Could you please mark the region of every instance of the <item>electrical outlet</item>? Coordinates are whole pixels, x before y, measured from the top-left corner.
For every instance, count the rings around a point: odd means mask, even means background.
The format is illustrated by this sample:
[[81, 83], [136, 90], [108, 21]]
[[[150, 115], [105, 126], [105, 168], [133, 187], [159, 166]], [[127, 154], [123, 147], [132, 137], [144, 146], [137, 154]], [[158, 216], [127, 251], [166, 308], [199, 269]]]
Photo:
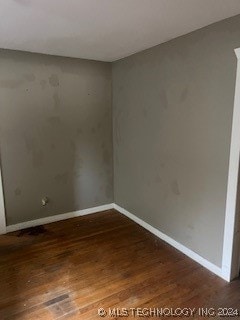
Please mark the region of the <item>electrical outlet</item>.
[[48, 204], [49, 200], [47, 197], [43, 197], [41, 203], [42, 201], [42, 206], [46, 206]]

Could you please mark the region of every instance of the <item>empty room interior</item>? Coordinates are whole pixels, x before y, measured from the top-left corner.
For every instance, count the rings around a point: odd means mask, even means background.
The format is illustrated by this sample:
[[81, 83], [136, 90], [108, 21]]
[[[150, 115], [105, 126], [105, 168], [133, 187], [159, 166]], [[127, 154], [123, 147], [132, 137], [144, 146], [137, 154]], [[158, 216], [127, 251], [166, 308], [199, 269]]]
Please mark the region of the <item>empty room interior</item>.
[[239, 185], [240, 135], [240, 0], [0, 0], [0, 320], [22, 320], [150, 318], [156, 319], [193, 318], [240, 318], [240, 189]]

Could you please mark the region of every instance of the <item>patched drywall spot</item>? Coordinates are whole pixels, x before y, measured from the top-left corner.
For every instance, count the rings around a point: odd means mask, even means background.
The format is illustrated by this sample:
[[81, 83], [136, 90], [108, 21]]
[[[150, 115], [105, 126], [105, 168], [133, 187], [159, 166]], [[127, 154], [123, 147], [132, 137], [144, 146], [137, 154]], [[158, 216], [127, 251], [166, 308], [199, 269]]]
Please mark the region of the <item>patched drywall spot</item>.
[[188, 95], [188, 88], [185, 88], [182, 92], [180, 98], [180, 102], [184, 102], [186, 99]]
[[59, 110], [60, 104], [60, 100], [59, 96], [57, 92], [54, 92], [53, 97], [54, 104], [54, 108], [56, 111]]
[[59, 85], [59, 79], [57, 74], [52, 74], [49, 78], [49, 84], [53, 87], [58, 87]]
[[19, 79], [8, 79], [4, 80], [0, 80], [0, 87], [3, 88], [13, 89], [18, 87], [25, 82], [23, 81], [25, 80]]
[[67, 184], [69, 179], [69, 173], [67, 172], [64, 173], [55, 175], [55, 178], [54, 176], [55, 181], [59, 184]]
[[57, 117], [51, 117], [46, 120], [52, 125], [50, 126], [56, 126], [60, 124], [61, 120], [60, 118], [56, 116]]
[[14, 192], [15, 196], [20, 196], [22, 192], [23, 191], [19, 188], [16, 188]]
[[180, 195], [180, 191], [178, 181], [177, 180], [173, 180], [171, 183], [171, 188], [172, 192], [176, 195]]
[[41, 81], [40, 79], [40, 85], [42, 90], [44, 90], [47, 84], [47, 81], [42, 79]]
[[25, 74], [24, 77], [27, 81], [31, 82], [35, 81], [36, 78], [34, 74]]

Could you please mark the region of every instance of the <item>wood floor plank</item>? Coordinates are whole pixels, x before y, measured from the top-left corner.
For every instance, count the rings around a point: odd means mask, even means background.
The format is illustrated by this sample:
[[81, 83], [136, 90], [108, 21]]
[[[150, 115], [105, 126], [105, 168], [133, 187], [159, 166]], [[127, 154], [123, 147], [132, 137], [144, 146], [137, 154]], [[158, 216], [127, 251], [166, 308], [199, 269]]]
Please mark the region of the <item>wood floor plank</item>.
[[[98, 314], [98, 308], [103, 308], [107, 311], [117, 308], [158, 308], [208, 308], [229, 307], [240, 309], [240, 281], [236, 280], [229, 284], [208, 271], [198, 264], [154, 236], [113, 209], [96, 214], [75, 218], [46, 225], [40, 228], [11, 233], [0, 237], [0, 320], [25, 320], [38, 319], [42, 320], [69, 319], [102, 319]], [[107, 315], [109, 319], [120, 318]], [[128, 318], [134, 318], [130, 313]], [[196, 320], [200, 316], [195, 314]]]

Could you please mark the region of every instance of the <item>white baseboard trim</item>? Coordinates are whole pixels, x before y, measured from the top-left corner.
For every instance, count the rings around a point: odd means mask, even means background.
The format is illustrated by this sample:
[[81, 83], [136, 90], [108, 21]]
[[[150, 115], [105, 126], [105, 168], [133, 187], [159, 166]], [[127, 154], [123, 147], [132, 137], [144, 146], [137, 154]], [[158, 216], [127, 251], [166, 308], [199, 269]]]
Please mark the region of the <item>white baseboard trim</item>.
[[207, 260], [188, 248], [178, 242], [147, 223], [141, 219], [116, 204], [114, 204], [114, 209], [121, 213], [135, 222], [140, 225], [144, 228], [152, 233], [162, 240], [169, 244], [189, 257], [200, 264], [204, 267], [225, 280], [227, 280], [223, 274], [221, 268], [215, 265]]
[[20, 223], [13, 225], [7, 226], [7, 233], [24, 229], [32, 227], [46, 224], [72, 218], [82, 216], [99, 212], [112, 209], [116, 209], [120, 213], [124, 215], [132, 220], [159, 238], [172, 246], [203, 266], [204, 267], [225, 280], [230, 281], [226, 275], [221, 268], [215, 265], [191, 250], [170, 237], [160, 231], [128, 211], [116, 204], [111, 203], [104, 205], [90, 208], [52, 216], [30, 221]]
[[63, 214], [55, 215], [49, 217], [41, 218], [36, 220], [28, 221], [12, 225], [10, 225], [6, 227], [7, 231], [7, 233], [24, 229], [37, 226], [46, 224], [59, 221], [68, 219], [80, 216], [82, 216], [95, 213], [102, 211], [108, 210], [114, 208], [114, 205], [115, 204], [112, 203], [108, 204], [99, 206], [71, 212]]

